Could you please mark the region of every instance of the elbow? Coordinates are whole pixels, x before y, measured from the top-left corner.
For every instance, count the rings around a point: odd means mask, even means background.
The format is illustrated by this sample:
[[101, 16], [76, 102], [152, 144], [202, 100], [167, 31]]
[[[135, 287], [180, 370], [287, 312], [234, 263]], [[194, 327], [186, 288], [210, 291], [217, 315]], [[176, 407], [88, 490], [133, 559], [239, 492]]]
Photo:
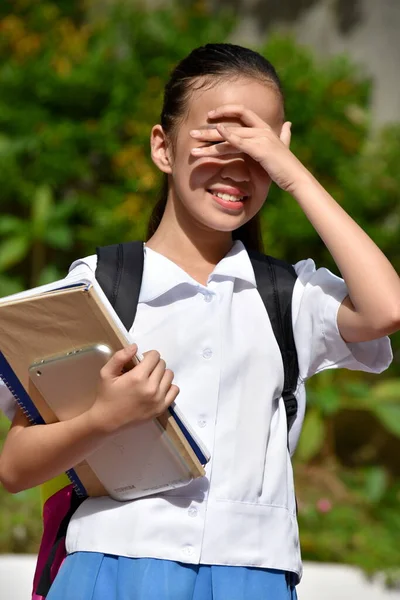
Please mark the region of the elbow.
[[393, 307], [393, 306], [381, 311], [377, 312], [374, 316], [375, 317], [372, 324], [371, 330], [374, 331], [374, 338], [379, 338], [388, 335], [394, 334], [400, 330], [400, 302]]
[[392, 334], [398, 332], [400, 329], [400, 300], [395, 306], [393, 310], [388, 314], [388, 319], [386, 335]]
[[395, 321], [395, 330], [396, 332], [400, 330], [400, 299], [398, 305], [397, 303], [397, 308], [395, 312], [394, 323]]
[[16, 494], [22, 491], [23, 491], [23, 487], [16, 485], [16, 483], [10, 480], [1, 480], [1, 483], [5, 490], [11, 494]]
[[17, 475], [16, 470], [9, 466], [11, 465], [6, 465], [3, 459], [0, 462], [0, 483], [8, 492], [12, 494], [16, 494], [27, 488], [23, 485], [21, 479]]

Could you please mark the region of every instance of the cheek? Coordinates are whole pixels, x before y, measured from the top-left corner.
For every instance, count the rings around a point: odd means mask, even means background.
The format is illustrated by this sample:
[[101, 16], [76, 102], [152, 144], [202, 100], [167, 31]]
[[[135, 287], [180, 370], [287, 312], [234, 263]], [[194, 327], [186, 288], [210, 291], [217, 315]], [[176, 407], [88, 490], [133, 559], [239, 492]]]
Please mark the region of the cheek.
[[271, 184], [271, 179], [267, 172], [257, 163], [253, 162], [250, 169], [252, 179], [255, 183], [256, 189], [260, 189], [260, 191], [268, 190]]
[[204, 158], [200, 159], [193, 158], [195, 159], [189, 161], [190, 179], [190, 186], [193, 190], [198, 187], [204, 187], [206, 183], [215, 178], [220, 170], [222, 165], [219, 162]]

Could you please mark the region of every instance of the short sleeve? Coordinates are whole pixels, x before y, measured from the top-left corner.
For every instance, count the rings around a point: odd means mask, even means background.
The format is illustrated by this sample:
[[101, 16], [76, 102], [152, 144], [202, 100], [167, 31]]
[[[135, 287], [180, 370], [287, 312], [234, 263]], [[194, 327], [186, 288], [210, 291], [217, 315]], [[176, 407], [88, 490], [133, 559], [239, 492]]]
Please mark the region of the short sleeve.
[[341, 336], [337, 324], [337, 316], [340, 305], [348, 293], [345, 281], [324, 268], [316, 269], [314, 261], [309, 259], [297, 263], [294, 267], [298, 277], [296, 281], [293, 293], [292, 309], [294, 336], [298, 355], [300, 376], [303, 381], [317, 373], [330, 368], [344, 368], [364, 371], [372, 373], [381, 373], [391, 364], [392, 354], [389, 338], [386, 337], [366, 342], [354, 343], [346, 343]]
[[0, 377], [0, 409], [6, 416], [8, 418], [12, 421], [15, 415], [17, 407], [17, 404], [12, 394], [2, 379]]
[[83, 258], [77, 260], [72, 263], [69, 269], [68, 275], [66, 276], [66, 280], [71, 277], [81, 277], [91, 281], [95, 278], [95, 275], [97, 263], [97, 255], [92, 255], [87, 257]]

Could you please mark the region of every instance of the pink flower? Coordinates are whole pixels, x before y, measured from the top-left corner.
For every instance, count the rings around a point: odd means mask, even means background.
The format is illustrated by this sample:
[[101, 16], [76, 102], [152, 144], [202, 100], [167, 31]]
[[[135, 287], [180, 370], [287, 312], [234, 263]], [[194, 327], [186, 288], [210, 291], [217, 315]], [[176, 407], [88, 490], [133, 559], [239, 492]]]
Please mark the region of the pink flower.
[[331, 511], [332, 509], [332, 504], [330, 500], [326, 498], [321, 498], [317, 501], [316, 506], [317, 510], [321, 513], [327, 513]]

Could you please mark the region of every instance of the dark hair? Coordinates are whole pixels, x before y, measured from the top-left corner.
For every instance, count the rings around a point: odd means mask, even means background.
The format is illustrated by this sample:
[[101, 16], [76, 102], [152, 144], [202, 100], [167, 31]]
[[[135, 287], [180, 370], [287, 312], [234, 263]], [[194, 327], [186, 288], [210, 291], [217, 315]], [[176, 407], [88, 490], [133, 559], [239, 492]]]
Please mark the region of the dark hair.
[[[161, 115], [161, 124], [165, 132], [173, 139], [179, 121], [184, 118], [192, 91], [211, 83], [212, 77], [231, 79], [237, 77], [247, 77], [259, 80], [264, 83], [273, 85], [279, 94], [284, 105], [283, 93], [280, 80], [272, 64], [260, 54], [252, 50], [233, 44], [219, 43], [221, 44], [208, 44], [194, 50], [175, 67], [164, 90], [164, 100]], [[261, 251], [262, 247], [261, 229], [258, 215], [255, 215], [251, 220], [233, 232], [233, 238], [241, 240], [247, 248]], [[152, 212], [148, 227], [147, 235], [148, 239], [153, 235], [161, 221], [166, 205], [168, 193], [168, 178], [165, 174], [159, 199]], [[198, 78], [203, 78], [201, 85]]]

